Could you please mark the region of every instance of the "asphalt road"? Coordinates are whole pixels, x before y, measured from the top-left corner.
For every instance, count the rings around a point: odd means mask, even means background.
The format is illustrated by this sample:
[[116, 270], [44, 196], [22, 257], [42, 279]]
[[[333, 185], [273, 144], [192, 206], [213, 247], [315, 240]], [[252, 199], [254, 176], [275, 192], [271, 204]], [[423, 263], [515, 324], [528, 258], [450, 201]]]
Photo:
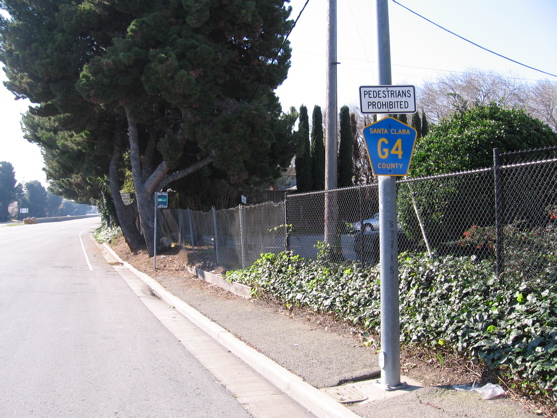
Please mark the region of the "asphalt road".
[[149, 416], [240, 417], [249, 415], [227, 390], [217, 381], [151, 313], [127, 284], [105, 260], [89, 234], [99, 223], [98, 217], [70, 221], [0, 228], [0, 416], [69, 416], [90, 417]]

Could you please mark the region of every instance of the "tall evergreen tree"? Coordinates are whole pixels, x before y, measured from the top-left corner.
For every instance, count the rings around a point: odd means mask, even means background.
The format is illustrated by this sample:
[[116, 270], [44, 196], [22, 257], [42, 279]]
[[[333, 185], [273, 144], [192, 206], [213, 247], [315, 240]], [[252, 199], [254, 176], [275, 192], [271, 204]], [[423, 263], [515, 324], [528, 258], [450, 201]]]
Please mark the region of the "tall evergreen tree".
[[398, 120], [406, 124], [408, 124], [408, 119], [406, 114], [399, 114], [397, 117]]
[[44, 186], [37, 180], [33, 180], [24, 184], [24, 194], [22, 200], [21, 207], [27, 207], [29, 210], [29, 216], [38, 218], [46, 216], [47, 198], [47, 192]]
[[325, 186], [325, 150], [324, 143], [323, 120], [322, 112], [320, 106], [315, 105], [312, 116], [312, 128], [311, 137], [312, 141], [311, 146], [311, 154], [313, 179], [312, 190], [324, 190]]
[[337, 187], [348, 187], [353, 185], [353, 180], [352, 143], [353, 142], [350, 111], [348, 106], [343, 106], [340, 111], [340, 137], [339, 146], [338, 163], [337, 168], [338, 172]]
[[[291, 10], [275, 0], [256, 0], [248, 2], [176, 1], [141, 2], [77, 0], [56, 0], [41, 2], [2, 0], [0, 6], [10, 17], [0, 17], [0, 61], [4, 64], [8, 78], [7, 87], [19, 97], [25, 97], [37, 104], [32, 114], [42, 117], [62, 116], [59, 143], [67, 137], [89, 132], [71, 144], [89, 156], [97, 141], [105, 141], [103, 174], [111, 180], [110, 188], [115, 204], [119, 199], [118, 189], [124, 154], [128, 156], [142, 232], [150, 254], [153, 254], [153, 193], [184, 177], [209, 165], [225, 172], [230, 183], [245, 184], [267, 181], [277, 177], [292, 160], [296, 144], [291, 135], [292, 119], [283, 115], [274, 90], [285, 80], [290, 64], [290, 49], [286, 36], [293, 23], [287, 19]], [[105, 124], [97, 125], [94, 120], [105, 110]], [[82, 172], [96, 163], [86, 156]]]
[[307, 108], [304, 104], [300, 108], [298, 129], [297, 133], [299, 144], [299, 146], [295, 161], [296, 171], [297, 190], [300, 192], [307, 192], [312, 190], [313, 179], [312, 174], [312, 164], [310, 144], [310, 139], [309, 118]]
[[419, 112], [413, 113], [411, 126], [417, 131], [417, 139], [421, 138], [422, 136], [422, 122], [420, 117]]
[[0, 222], [5, 222], [9, 220], [10, 216], [8, 210], [9, 205], [16, 200], [21, 190], [21, 188], [17, 186], [14, 169], [11, 163], [4, 161], [0, 161]]
[[422, 126], [421, 131], [422, 137], [426, 137], [429, 132], [429, 124], [427, 120], [427, 118], [424, 111], [422, 109]]
[[358, 130], [358, 126], [356, 116], [353, 112], [351, 115], [351, 125], [353, 142], [352, 149], [353, 172], [354, 180], [354, 184], [360, 184], [363, 177], [362, 169], [362, 165], [363, 155], [367, 152], [362, 149], [364, 145], [359, 139]]
[[62, 198], [48, 191], [47, 190], [46, 207], [46, 215], [49, 216], [59, 216], [61, 213], [62, 204], [63, 200]]

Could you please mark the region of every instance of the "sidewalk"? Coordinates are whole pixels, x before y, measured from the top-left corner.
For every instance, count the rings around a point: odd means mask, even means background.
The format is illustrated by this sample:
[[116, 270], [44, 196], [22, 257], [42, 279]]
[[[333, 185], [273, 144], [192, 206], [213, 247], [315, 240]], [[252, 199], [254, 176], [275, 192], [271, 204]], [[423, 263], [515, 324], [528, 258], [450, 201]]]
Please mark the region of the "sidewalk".
[[[403, 390], [385, 391], [376, 383], [379, 372], [377, 357], [370, 349], [357, 344], [352, 339], [327, 331], [317, 324], [292, 319], [287, 315], [254, 300], [246, 299], [206, 286], [186, 286], [183, 279], [169, 277], [154, 279], [138, 271], [126, 263], [122, 262], [150, 286], [155, 293], [262, 375], [318, 417], [330, 416], [393, 417], [486, 417], [495, 418], [532, 417], [537, 415], [528, 412], [519, 404], [503, 397], [485, 401], [476, 391], [460, 391], [449, 388], [433, 387], [422, 387], [420, 383], [402, 377], [401, 381], [409, 385]], [[121, 261], [115, 253], [105, 246], [112, 256]]]

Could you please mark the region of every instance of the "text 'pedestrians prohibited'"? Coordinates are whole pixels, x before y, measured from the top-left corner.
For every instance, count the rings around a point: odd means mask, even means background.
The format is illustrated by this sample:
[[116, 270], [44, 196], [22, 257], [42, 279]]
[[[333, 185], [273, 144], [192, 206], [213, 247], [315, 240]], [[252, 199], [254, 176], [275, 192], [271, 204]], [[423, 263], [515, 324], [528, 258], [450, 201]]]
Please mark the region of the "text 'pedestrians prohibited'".
[[405, 176], [408, 172], [417, 134], [415, 129], [393, 118], [389, 117], [368, 126], [364, 127], [364, 136], [372, 168], [375, 175], [396, 176]]
[[166, 192], [157, 192], [156, 195], [156, 208], [168, 208], [168, 193]]
[[360, 108], [362, 113], [382, 114], [393, 113], [416, 113], [415, 86], [407, 85], [409, 86], [360, 86]]

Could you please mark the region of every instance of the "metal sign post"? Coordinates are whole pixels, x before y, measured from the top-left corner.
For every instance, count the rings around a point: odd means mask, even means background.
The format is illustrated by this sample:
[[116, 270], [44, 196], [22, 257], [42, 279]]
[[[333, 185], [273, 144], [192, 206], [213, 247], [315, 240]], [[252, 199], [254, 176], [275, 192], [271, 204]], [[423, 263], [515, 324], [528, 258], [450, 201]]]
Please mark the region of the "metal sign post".
[[381, 297], [381, 351], [379, 355], [379, 362], [382, 374], [381, 384], [387, 390], [400, 387], [400, 344], [398, 262], [398, 237], [396, 187], [396, 176], [405, 176], [408, 172], [417, 134], [417, 130], [391, 117], [387, 117], [364, 128], [364, 137], [374, 175], [379, 176], [379, 226]]
[[[381, 297], [381, 351], [379, 355], [379, 364], [381, 368], [381, 385], [386, 391], [406, 386], [400, 383], [400, 337], [398, 271], [398, 237], [396, 191], [396, 176], [406, 175], [412, 154], [416, 132], [406, 125], [389, 117], [389, 112], [400, 113], [415, 113], [415, 90], [409, 86], [392, 86], [388, 5], [388, 0], [376, 0], [379, 76], [379, 87], [360, 87], [361, 109], [363, 113], [379, 113], [379, 122], [363, 129], [368, 152], [375, 174], [379, 176], [379, 230]], [[406, 141], [414, 136], [413, 141]]]
[[396, 202], [396, 182], [395, 177], [380, 176], [379, 181], [379, 217], [380, 272], [381, 312], [381, 350], [379, 354], [379, 365], [381, 369], [381, 386], [386, 390], [390, 390], [400, 386], [400, 333], [399, 310], [398, 255], [397, 219]]
[[157, 269], [156, 261], [157, 241], [157, 209], [162, 208], [168, 208], [168, 192], [155, 192], [155, 200], [154, 198], [155, 203], [154, 208], [154, 241], [154, 269]]

